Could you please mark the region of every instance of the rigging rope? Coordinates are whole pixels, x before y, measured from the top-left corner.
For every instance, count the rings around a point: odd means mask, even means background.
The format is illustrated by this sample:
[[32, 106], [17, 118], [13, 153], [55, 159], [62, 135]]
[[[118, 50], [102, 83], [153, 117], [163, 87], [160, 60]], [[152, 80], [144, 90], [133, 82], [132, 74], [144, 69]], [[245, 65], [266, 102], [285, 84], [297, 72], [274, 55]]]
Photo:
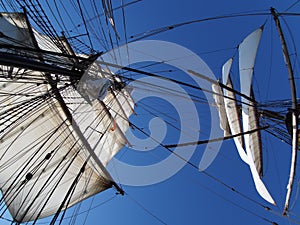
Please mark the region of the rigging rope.
[[[144, 131], [138, 127], [131, 123], [131, 124], [134, 128], [138, 130], [145, 135], [150, 138], [154, 141], [172, 154], [173, 154], [191, 166], [199, 171], [203, 174], [220, 184], [225, 187], [229, 190], [235, 193], [249, 201], [250, 201], [256, 204], [264, 209], [267, 209], [268, 211], [272, 211], [270, 208], [262, 204], [246, 195], [242, 193], [236, 189], [227, 184], [221, 180], [210, 174], [205, 171], [200, 171], [198, 167], [196, 165], [189, 161], [184, 158], [168, 148], [164, 145], [159, 142], [158, 142], [152, 137]], [[266, 219], [266, 221], [273, 223], [275, 222], [273, 222]]]
[[81, 17], [83, 21], [87, 36], [88, 36], [88, 39], [90, 43], [91, 49], [94, 49], [93, 44], [91, 40], [90, 33], [89, 35], [89, 30], [87, 29], [87, 25], [85, 19], [82, 9], [82, 7], [80, 3], [80, 0], [77, 0], [77, 3], [79, 7]]
[[[50, 221], [50, 225], [54, 225], [59, 215], [64, 207], [65, 203], [67, 202], [66, 206], [65, 206], [67, 209], [70, 202], [71, 198], [75, 190], [79, 180], [81, 178], [87, 164], [87, 161], [85, 161], [85, 162], [78, 173], [70, 187], [63, 200], [61, 204], [53, 218], [51, 222]], [[59, 224], [63, 221], [64, 216], [66, 212], [66, 210], [64, 210], [63, 214], [61, 217]]]
[[165, 222], [156, 215], [153, 213], [143, 205], [135, 199], [130, 195], [129, 196], [128, 192], [125, 192], [126, 196], [128, 196], [131, 201], [133, 202], [148, 214], [154, 218], [155, 219], [162, 224], [167, 225], [167, 223]]
[[[78, 1], [79, 1], [80, 0], [78, 0]], [[172, 29], [173, 29], [173, 28], [172, 27]]]

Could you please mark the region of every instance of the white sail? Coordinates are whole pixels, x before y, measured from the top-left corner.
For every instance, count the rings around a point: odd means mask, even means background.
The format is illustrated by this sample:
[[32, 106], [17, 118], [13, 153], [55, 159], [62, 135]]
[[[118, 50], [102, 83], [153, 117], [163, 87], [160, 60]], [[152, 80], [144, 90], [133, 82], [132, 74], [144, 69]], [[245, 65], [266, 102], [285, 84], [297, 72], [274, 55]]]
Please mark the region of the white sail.
[[0, 37], [0, 42], [6, 44], [17, 46], [32, 46], [30, 35], [28, 31], [27, 26], [24, 15], [17, 13], [1, 13], [0, 22], [1, 32], [5, 35], [4, 38]]
[[[255, 103], [252, 103], [255, 105], [250, 105], [248, 110], [249, 116], [249, 130], [256, 130], [258, 131], [253, 132], [249, 134], [249, 148], [252, 154], [252, 157], [254, 160], [255, 167], [258, 173], [262, 176], [262, 153], [261, 134], [259, 130], [256, 129], [259, 129], [259, 125], [258, 120], [259, 120], [257, 111]], [[252, 97], [254, 100], [254, 96], [252, 93]]]
[[[225, 108], [227, 116], [230, 129], [232, 135], [241, 134], [242, 132], [242, 127], [240, 119], [240, 114], [237, 106], [236, 95], [231, 91], [224, 88], [224, 90], [223, 88], [225, 98], [224, 99], [225, 104]], [[222, 70], [222, 74], [223, 84], [227, 86], [228, 88], [233, 89], [233, 87], [229, 72], [232, 64], [232, 59], [230, 59], [223, 65]], [[234, 141], [241, 159], [246, 163], [248, 163], [248, 158], [246, 153], [244, 149], [244, 143], [243, 136], [237, 136], [239, 137], [234, 137]]]
[[214, 101], [215, 99], [216, 106], [218, 110], [220, 122], [220, 127], [224, 132], [224, 137], [230, 135], [230, 131], [227, 117], [225, 107], [223, 92], [220, 86], [216, 84], [212, 84], [212, 90], [215, 94], [213, 95]]
[[[241, 93], [245, 95], [250, 97], [252, 79], [254, 64], [259, 43], [262, 32], [262, 28], [255, 31], [246, 37], [243, 42], [239, 46], [239, 63], [240, 77]], [[259, 176], [259, 168], [257, 168], [255, 162], [262, 159], [258, 158], [254, 158], [261, 154], [259, 153], [255, 153], [261, 150], [254, 146], [250, 147], [250, 137], [249, 133], [244, 135], [246, 153], [247, 151], [248, 161], [255, 185], [258, 192], [264, 199], [273, 204], [275, 203]], [[252, 120], [249, 116], [249, 104], [253, 104], [247, 99], [242, 96], [242, 111], [243, 131], [248, 132], [251, 128], [249, 124]]]
[[[239, 49], [239, 63], [240, 77], [241, 93], [245, 95], [251, 97], [250, 93], [251, 89], [253, 71], [256, 55], [257, 50], [262, 32], [262, 27], [252, 33], [240, 44]], [[247, 98], [242, 97], [242, 113], [243, 127], [243, 131], [246, 132], [250, 130], [249, 115], [249, 104], [251, 103]], [[245, 144], [247, 153], [253, 158], [253, 161], [260, 160], [253, 157], [258, 155], [258, 154], [251, 152], [250, 146], [249, 139], [249, 134], [244, 136], [245, 140]], [[259, 151], [256, 148], [255, 151]]]
[[[84, 131], [83, 135], [87, 139], [97, 156], [101, 159], [101, 162], [105, 167], [111, 159], [127, 142], [125, 137], [125, 133], [129, 127], [128, 117], [132, 114], [134, 105], [133, 101], [128, 91], [124, 89], [120, 91], [109, 90], [103, 101], [97, 98], [92, 100], [89, 104], [82, 96], [82, 92], [72, 91], [67, 91], [62, 93], [63, 97], [71, 112], [75, 121], [79, 125], [80, 130]], [[92, 65], [98, 69], [94, 70], [96, 74], [97, 79], [104, 79], [111, 78], [107, 71], [104, 73], [101, 68], [95, 65]], [[88, 94], [91, 100], [94, 96]], [[83, 83], [87, 83], [84, 80]]]
[[[0, 186], [9, 210], [16, 221], [28, 221], [37, 217], [44, 204], [47, 202], [39, 217], [44, 217], [52, 214], [56, 212], [61, 202], [61, 198], [65, 196], [70, 186], [86, 159], [82, 144], [77, 140], [75, 134], [69, 129], [69, 125], [61, 115], [62, 113], [57, 102], [47, 102], [42, 104], [39, 110], [34, 110], [27, 115], [23, 120], [19, 122], [17, 127], [13, 128], [10, 132], [5, 133], [9, 135], [1, 138], [1, 159]], [[105, 174], [98, 174], [92, 167], [87, 166], [85, 170], [85, 175], [79, 181], [69, 206], [111, 186], [110, 181], [105, 178]], [[26, 184], [22, 184], [29, 173], [34, 175]], [[47, 154], [49, 154], [53, 151], [49, 160], [44, 160]], [[35, 168], [39, 169], [34, 174]]]
[[[87, 162], [84, 170], [73, 191], [67, 207], [71, 206], [87, 198], [112, 186], [112, 180], [104, 168], [114, 155], [127, 143], [123, 135], [129, 127], [128, 118], [132, 112], [133, 102], [129, 93], [124, 89], [107, 92], [103, 99], [103, 104], [96, 98], [91, 105], [72, 87], [66, 88], [60, 92], [66, 104], [73, 114], [74, 121], [79, 127], [74, 127], [73, 121], [69, 121], [58, 100], [51, 97], [51, 87], [47, 83], [43, 73], [34, 71], [26, 70], [26, 75], [41, 81], [39, 87], [34, 83], [26, 82], [20, 77], [17, 82], [11, 82], [7, 79], [1, 78], [1, 84], [0, 89], [2, 93], [10, 93], [9, 97], [0, 94], [1, 114], [1, 128], [3, 132], [0, 137], [0, 187], [9, 210], [15, 221], [24, 222], [48, 216], [57, 212], [62, 202], [80, 172], [83, 165]], [[27, 46], [33, 46], [24, 17], [20, 14], [8, 14], [0, 18], [0, 24], [4, 24], [5, 32], [12, 39], [0, 38], [1, 43], [18, 45], [23, 43]], [[58, 52], [58, 48], [52, 48], [50, 40], [34, 31], [39, 46], [46, 51], [48, 47]], [[86, 145], [78, 136], [77, 128], [79, 128], [98, 160], [91, 157]], [[21, 75], [25, 70], [1, 66], [2, 71], [14, 71], [14, 76]], [[104, 111], [104, 105], [110, 110]], [[99, 72], [99, 79], [103, 78]]]

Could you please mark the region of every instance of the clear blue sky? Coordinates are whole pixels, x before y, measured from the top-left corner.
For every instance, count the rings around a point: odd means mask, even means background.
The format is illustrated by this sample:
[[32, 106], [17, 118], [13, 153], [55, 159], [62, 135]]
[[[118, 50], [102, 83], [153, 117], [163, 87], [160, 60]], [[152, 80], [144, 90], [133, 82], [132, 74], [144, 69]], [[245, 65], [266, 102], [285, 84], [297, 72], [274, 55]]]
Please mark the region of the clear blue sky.
[[[95, 198], [84, 201], [79, 210], [82, 214], [78, 216], [75, 224], [132, 225], [154, 225], [158, 224], [181, 225], [191, 224], [216, 225], [222, 224], [231, 225], [239, 224], [248, 225], [270, 224], [271, 220], [280, 224], [300, 224], [300, 203], [296, 202], [291, 212], [291, 218], [296, 221], [289, 222], [288, 218], [281, 215], [289, 169], [290, 155], [290, 146], [280, 142], [267, 133], [263, 133], [264, 169], [265, 176], [263, 179], [278, 204], [277, 207], [268, 204], [256, 193], [248, 166], [239, 158], [236, 148], [232, 140], [226, 141], [222, 144], [221, 150], [213, 164], [203, 173], [187, 164], [180, 171], [170, 178], [162, 182], [147, 186], [122, 186], [126, 193], [123, 197], [115, 194], [115, 190], [111, 189], [99, 194]], [[170, 41], [185, 47], [197, 54], [208, 64], [217, 78], [221, 77], [221, 66], [227, 59], [236, 55], [235, 47], [250, 33], [265, 23], [265, 29], [257, 60], [257, 66], [254, 71], [254, 89], [257, 94], [257, 100], [263, 102], [270, 100], [289, 98], [290, 94], [286, 67], [285, 69], [278, 37], [272, 18], [268, 15], [215, 20], [183, 26], [148, 38], [152, 40]], [[298, 1], [265, 0], [242, 1], [234, 0], [229, 1], [217, 0], [203, 1], [189, 0], [181, 1], [161, 0], [144, 0], [125, 8], [127, 37], [158, 28], [187, 21], [236, 13], [255, 12], [267, 12], [272, 5], [280, 12], [285, 10]], [[152, 151], [136, 152], [130, 149], [124, 149], [117, 155], [118, 159], [136, 165], [145, 165], [156, 162], [170, 155], [163, 147]], [[299, 51], [299, 17], [287, 18], [296, 46]], [[205, 107], [198, 104], [201, 128], [208, 133], [209, 125]], [[140, 116], [146, 112], [137, 106], [136, 110], [138, 116], [132, 120], [147, 130], [146, 124], [149, 118]], [[199, 147], [195, 152], [191, 160], [193, 164], [198, 165], [203, 152], [203, 147]], [[120, 10], [116, 14], [116, 24], [122, 43], [124, 39], [123, 24], [119, 23]], [[159, 65], [148, 70], [154, 72], [166, 69], [174, 69], [174, 73], [167, 76], [181, 76], [175, 69]], [[176, 131], [171, 131], [164, 143], [168, 143], [177, 140]], [[237, 63], [233, 68], [234, 83], [238, 85]], [[293, 12], [300, 12], [300, 1], [288, 11]], [[299, 88], [299, 69], [296, 69], [297, 84]], [[66, 219], [62, 224], [69, 224], [70, 220]], [[263, 206], [270, 207], [271, 211], [265, 210]], [[116, 6], [120, 4], [118, 0], [113, 2]], [[293, 195], [292, 204], [298, 196]], [[297, 53], [293, 48], [292, 53], [294, 57]], [[299, 62], [295, 61], [295, 67], [299, 67]], [[296, 187], [299, 180], [299, 175], [296, 179]], [[160, 102], [157, 107], [164, 108]], [[213, 176], [219, 180], [212, 179], [208, 176]], [[179, 116], [169, 112], [175, 118]], [[146, 177], [154, 174], [145, 174]], [[229, 189], [234, 188], [237, 192]]]

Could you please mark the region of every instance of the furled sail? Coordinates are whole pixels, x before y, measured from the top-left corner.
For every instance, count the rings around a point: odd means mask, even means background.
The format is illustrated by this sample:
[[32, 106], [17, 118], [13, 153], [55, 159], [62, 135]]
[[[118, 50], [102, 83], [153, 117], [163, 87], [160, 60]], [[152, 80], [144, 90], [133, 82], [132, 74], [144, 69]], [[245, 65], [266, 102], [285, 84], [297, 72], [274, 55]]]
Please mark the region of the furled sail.
[[[105, 167], [111, 159], [127, 142], [124, 134], [129, 126], [128, 118], [131, 114], [133, 109], [133, 102], [128, 91], [124, 88], [107, 88], [99, 97], [89, 102], [71, 85], [64, 82], [57, 82], [57, 87], [65, 103], [73, 116], [72, 122], [65, 113], [58, 99], [54, 97], [56, 93], [46, 80], [44, 73], [15, 67], [1, 66], [2, 72], [8, 76], [14, 71], [11, 82], [6, 78], [1, 78], [1, 84], [0, 89], [2, 93], [10, 93], [10, 95], [0, 95], [1, 116], [0, 121], [0, 186], [4, 199], [11, 214], [16, 222], [25, 222], [55, 214], [59, 210], [69, 207], [87, 198], [112, 186], [113, 182]], [[2, 14], [0, 22], [4, 36], [0, 38], [0, 43], [18, 46], [34, 46], [26, 21], [23, 14]], [[52, 48], [50, 39], [33, 31], [36, 41], [41, 49], [60, 52], [59, 48]], [[114, 82], [113, 75], [98, 68], [93, 77], [99, 80], [108, 79]], [[26, 81], [29, 76], [38, 82], [33, 83]], [[91, 148], [97, 159], [93, 158], [87, 148]], [[53, 74], [55, 80], [65, 79]], [[79, 131], [85, 139], [85, 143], [79, 137]], [[62, 205], [62, 197], [65, 201]]]

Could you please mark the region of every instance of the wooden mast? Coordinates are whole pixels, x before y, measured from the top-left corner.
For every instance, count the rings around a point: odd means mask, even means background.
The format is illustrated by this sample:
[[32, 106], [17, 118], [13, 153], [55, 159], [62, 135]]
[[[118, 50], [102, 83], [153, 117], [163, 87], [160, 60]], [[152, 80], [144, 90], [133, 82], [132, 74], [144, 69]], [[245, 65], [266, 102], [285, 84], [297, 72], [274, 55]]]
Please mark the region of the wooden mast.
[[280, 22], [278, 17], [279, 15], [275, 10], [274, 8], [270, 8], [271, 12], [275, 21], [277, 29], [279, 34], [285, 61], [288, 70], [288, 74], [289, 78], [291, 91], [292, 105], [292, 154], [290, 172], [289, 179], [287, 187], [287, 191], [285, 203], [283, 213], [283, 215], [286, 215], [288, 210], [293, 186], [296, 169], [297, 150], [298, 148], [298, 122], [297, 101], [296, 88], [294, 79], [294, 75], [291, 63], [287, 46], [283, 32], [281, 27]]

